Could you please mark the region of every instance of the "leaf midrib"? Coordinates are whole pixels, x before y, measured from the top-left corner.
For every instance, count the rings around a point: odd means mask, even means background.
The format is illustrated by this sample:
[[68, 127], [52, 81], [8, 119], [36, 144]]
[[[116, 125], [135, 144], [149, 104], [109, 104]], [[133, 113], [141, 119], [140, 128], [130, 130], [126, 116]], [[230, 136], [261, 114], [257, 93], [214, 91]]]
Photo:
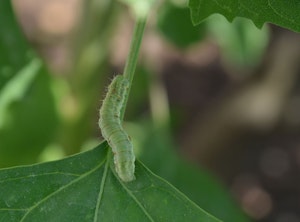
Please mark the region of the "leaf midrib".
[[98, 218], [98, 214], [100, 206], [101, 201], [103, 196], [104, 190], [104, 188], [108, 172], [109, 164], [110, 163], [109, 158], [109, 154], [110, 152], [107, 153], [107, 154], [105, 167], [103, 175], [101, 182], [100, 188], [97, 200], [94, 216], [94, 222], [97, 222]]

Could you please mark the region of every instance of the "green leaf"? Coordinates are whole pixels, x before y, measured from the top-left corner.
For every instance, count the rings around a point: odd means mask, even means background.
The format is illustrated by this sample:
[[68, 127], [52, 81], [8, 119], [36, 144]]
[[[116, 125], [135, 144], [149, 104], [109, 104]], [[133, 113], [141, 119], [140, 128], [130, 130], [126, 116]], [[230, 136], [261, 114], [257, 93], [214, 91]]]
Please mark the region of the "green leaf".
[[281, 0], [238, 0], [240, 1], [232, 0], [189, 0], [189, 6], [191, 11], [191, 15], [192, 21], [195, 25], [198, 24], [207, 17], [215, 13], [219, 13], [223, 15], [231, 22], [236, 16], [245, 17], [251, 19], [260, 29], [264, 23], [267, 22], [273, 23], [278, 25], [295, 31], [300, 32], [300, 2], [297, 0], [289, 0], [285, 1]]
[[204, 24], [196, 27], [191, 24], [189, 16], [189, 10], [186, 6], [182, 7], [176, 5], [170, 2], [166, 2], [160, 9], [158, 13], [157, 25], [161, 33], [171, 42], [177, 46], [183, 48], [190, 46], [190, 45], [199, 41], [204, 38], [205, 34], [206, 28]]
[[96, 148], [90, 151], [80, 154], [58, 161], [35, 165], [0, 170], [0, 221], [7, 222], [13, 222], [20, 221], [24, 222], [59, 221], [72, 221], [76, 222], [93, 221], [120, 221], [124, 222], [147, 221], [188, 221], [217, 222], [218, 220], [201, 209], [168, 183], [155, 175], [139, 162], [136, 162], [136, 180], [129, 183], [123, 183], [116, 175], [107, 143], [103, 143]]
[[30, 59], [29, 57], [30, 53], [30, 48], [22, 32], [19, 27], [13, 12], [11, 5], [11, 1], [0, 1], [0, 90], [8, 80], [14, 76], [14, 74], [18, 72]]

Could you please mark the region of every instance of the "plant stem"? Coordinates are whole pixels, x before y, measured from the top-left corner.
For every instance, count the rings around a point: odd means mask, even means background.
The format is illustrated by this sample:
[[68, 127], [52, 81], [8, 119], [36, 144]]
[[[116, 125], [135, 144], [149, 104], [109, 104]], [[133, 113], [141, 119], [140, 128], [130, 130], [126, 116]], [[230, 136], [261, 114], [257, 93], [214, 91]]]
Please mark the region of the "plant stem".
[[130, 90], [132, 83], [136, 67], [142, 39], [143, 37], [145, 27], [147, 18], [145, 17], [141, 17], [143, 18], [137, 18], [131, 43], [130, 48], [130, 50], [127, 59], [123, 75], [124, 75], [124, 77], [128, 79], [130, 83], [130, 88], [129, 86], [128, 92], [125, 99], [124, 105], [121, 111], [121, 119], [125, 118], [124, 117], [125, 110], [129, 95]]

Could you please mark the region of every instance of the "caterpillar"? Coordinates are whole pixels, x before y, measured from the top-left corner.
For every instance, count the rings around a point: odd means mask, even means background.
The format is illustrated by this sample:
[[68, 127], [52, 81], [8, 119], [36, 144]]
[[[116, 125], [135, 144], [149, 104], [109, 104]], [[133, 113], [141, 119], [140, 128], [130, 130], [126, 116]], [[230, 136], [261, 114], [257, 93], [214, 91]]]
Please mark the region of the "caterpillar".
[[121, 110], [124, 104], [126, 95], [127, 95], [129, 88], [129, 82], [126, 78], [121, 75], [117, 75], [113, 80], [108, 88], [108, 91], [100, 109], [99, 127], [100, 127], [103, 136], [110, 146], [114, 154], [114, 159], [115, 169], [118, 175], [122, 181], [127, 182], [131, 181], [135, 179], [134, 173], [135, 167], [135, 158], [133, 150], [133, 147], [128, 135], [124, 130], [122, 126], [120, 116]]

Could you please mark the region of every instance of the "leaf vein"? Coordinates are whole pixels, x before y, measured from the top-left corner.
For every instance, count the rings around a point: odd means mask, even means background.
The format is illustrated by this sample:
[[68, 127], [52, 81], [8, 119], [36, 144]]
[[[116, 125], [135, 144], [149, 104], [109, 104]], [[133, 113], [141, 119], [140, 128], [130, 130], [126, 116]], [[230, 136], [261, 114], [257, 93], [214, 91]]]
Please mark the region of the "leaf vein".
[[[109, 163], [110, 158], [107, 158], [107, 159], [103, 175], [103, 179], [102, 177], [99, 193], [97, 200], [97, 202], [95, 210], [94, 218], [94, 222], [97, 222], [98, 218], [98, 214], [100, 205], [103, 195], [104, 191], [104, 187], [106, 179], [108, 173], [108, 169]], [[110, 156], [109, 154], [106, 156]]]
[[296, 23], [295, 20], [289, 18], [288, 16], [284, 15], [276, 10], [272, 5], [270, 1], [271, 0], [268, 0], [268, 4], [271, 10], [277, 15], [283, 19], [287, 20], [292, 23], [296, 25], [298, 24]]
[[113, 170], [112, 171], [113, 173], [121, 185], [129, 195], [136, 203], [139, 207], [145, 214], [149, 220], [149, 221], [154, 222], [154, 220], [144, 207], [139, 201], [135, 195], [124, 185], [123, 181], [120, 180]]
[[2, 183], [16, 180], [21, 179], [25, 179], [35, 177], [43, 176], [47, 175], [62, 174], [60, 175], [74, 176], [78, 177], [82, 175], [80, 174], [67, 173], [57, 172], [53, 172], [49, 173], [35, 174], [27, 175], [29, 176], [20, 177], [10, 178], [3, 180], [0, 181], [0, 183]]
[[30, 213], [31, 212], [41, 204], [47, 200], [51, 197], [62, 191], [71, 185], [83, 179], [87, 176], [94, 172], [95, 171], [102, 166], [102, 165], [105, 160], [103, 160], [103, 161], [90, 170], [83, 174], [82, 175], [71, 182], [59, 188], [59, 189], [48, 195], [42, 199], [34, 205], [31, 207], [29, 209], [24, 215], [21, 219], [20, 222], [24, 221], [26, 218]]
[[25, 209], [21, 208], [0, 208], [0, 211], [26, 211], [29, 209], [23, 208]]

